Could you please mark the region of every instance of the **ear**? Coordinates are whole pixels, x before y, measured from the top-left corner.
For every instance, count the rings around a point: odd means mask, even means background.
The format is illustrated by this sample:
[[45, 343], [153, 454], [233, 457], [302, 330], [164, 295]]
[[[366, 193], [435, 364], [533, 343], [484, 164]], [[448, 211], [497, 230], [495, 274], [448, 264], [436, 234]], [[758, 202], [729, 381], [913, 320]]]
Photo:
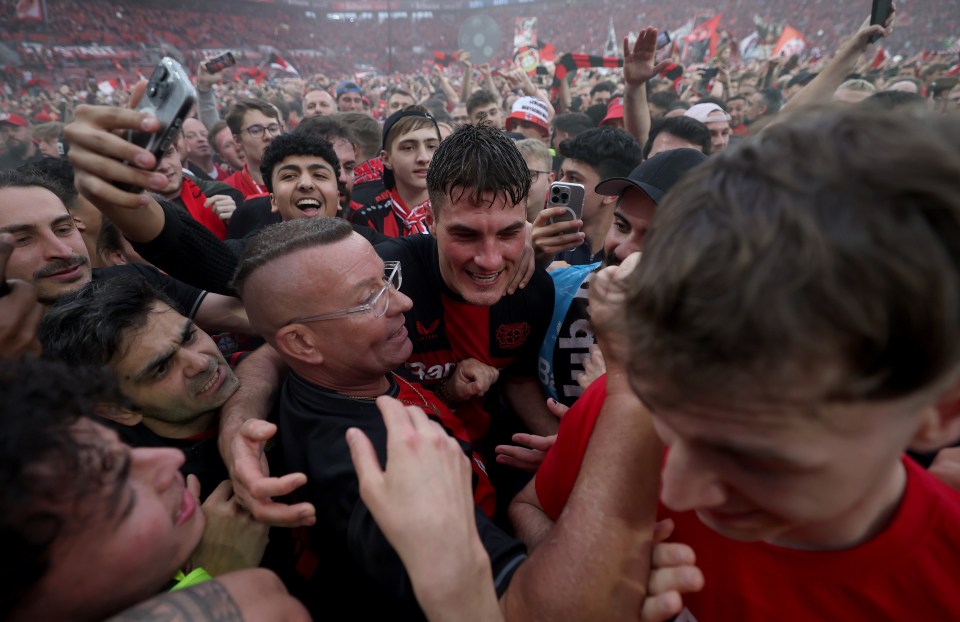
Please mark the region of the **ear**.
[[616, 204], [619, 199], [619, 196], [610, 196], [602, 195], [601, 198], [601, 204], [605, 207]]
[[319, 341], [314, 333], [301, 324], [291, 324], [278, 330], [275, 336], [276, 349], [282, 354], [303, 362], [314, 365], [321, 365], [325, 359], [319, 348]]
[[233, 140], [235, 144], [238, 154], [242, 155], [246, 157], [245, 151], [240, 135], [236, 134], [232, 134]]
[[556, 174], [555, 172], [551, 170], [548, 175], [548, 183], [552, 184], [556, 179]]
[[430, 208], [426, 210], [424, 222], [426, 223], [429, 232], [432, 236], [436, 237], [436, 224], [437, 220], [435, 216], [435, 207], [431, 204]]
[[97, 411], [98, 415], [122, 425], [132, 427], [142, 422], [143, 416], [139, 413], [121, 408], [104, 408]]
[[941, 399], [937, 404], [930, 407], [924, 413], [923, 419], [909, 446], [910, 449], [920, 452], [929, 452], [937, 450], [954, 443], [960, 438], [960, 380]]
[[392, 170], [392, 166], [390, 165], [388, 152], [385, 150], [381, 150], [380, 157], [382, 161], [385, 168]]
[[273, 192], [269, 194], [270, 199], [271, 209], [271, 213], [276, 213], [279, 211], [275, 199]]

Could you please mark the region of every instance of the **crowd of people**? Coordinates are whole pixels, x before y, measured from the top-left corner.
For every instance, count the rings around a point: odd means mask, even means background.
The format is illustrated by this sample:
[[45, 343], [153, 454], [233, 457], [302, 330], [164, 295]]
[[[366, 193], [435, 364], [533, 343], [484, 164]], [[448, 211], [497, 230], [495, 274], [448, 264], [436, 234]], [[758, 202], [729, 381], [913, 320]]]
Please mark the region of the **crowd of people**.
[[[0, 617], [12, 620], [299, 620], [332, 618], [423, 620], [951, 620], [960, 614], [953, 578], [960, 567], [960, 307], [960, 58], [897, 42], [938, 21], [912, 5], [901, 31], [899, 7], [883, 24], [867, 25], [848, 4], [792, 11], [792, 25], [844, 36], [824, 54], [744, 62], [729, 50], [697, 64], [658, 50], [655, 22], [687, 20], [691, 11], [647, 2], [639, 15], [621, 3], [596, 2], [596, 9], [637, 31], [614, 68], [585, 57], [542, 81], [516, 63], [472, 63], [469, 53], [421, 71], [361, 76], [334, 68], [296, 78], [236, 79], [237, 68], [208, 72], [199, 56], [189, 66], [197, 100], [186, 118], [169, 127], [137, 105], [158, 94], [153, 79], [102, 89], [87, 83], [7, 90], [0, 113], [0, 528], [5, 549]], [[126, 45], [132, 21], [145, 26], [183, 4], [129, 7], [49, 0], [47, 7], [85, 11], [85, 17], [51, 19], [48, 35]], [[279, 24], [250, 24], [249, 7], [214, 16], [223, 28], [166, 21], [173, 44], [195, 50], [231, 46], [234, 34], [263, 35]], [[564, 40], [559, 23], [586, 10], [570, 2], [542, 16], [543, 35], [576, 50], [586, 35]], [[753, 17], [745, 1], [722, 7], [733, 25]], [[347, 30], [324, 42], [342, 60]], [[309, 25], [282, 22], [285, 38], [308, 34]], [[154, 152], [135, 139], [152, 133], [167, 137]], [[397, 35], [427, 37], [430, 20]]]

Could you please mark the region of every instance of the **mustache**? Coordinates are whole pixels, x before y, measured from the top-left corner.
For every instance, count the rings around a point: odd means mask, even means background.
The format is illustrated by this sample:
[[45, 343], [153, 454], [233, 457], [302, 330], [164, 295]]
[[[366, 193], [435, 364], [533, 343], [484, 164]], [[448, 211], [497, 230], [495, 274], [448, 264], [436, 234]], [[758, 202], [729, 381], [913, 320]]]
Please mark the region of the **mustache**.
[[79, 266], [85, 266], [89, 264], [89, 259], [79, 255], [75, 255], [69, 258], [54, 261], [44, 266], [38, 270], [33, 275], [35, 279], [44, 278], [59, 272], [72, 269]]

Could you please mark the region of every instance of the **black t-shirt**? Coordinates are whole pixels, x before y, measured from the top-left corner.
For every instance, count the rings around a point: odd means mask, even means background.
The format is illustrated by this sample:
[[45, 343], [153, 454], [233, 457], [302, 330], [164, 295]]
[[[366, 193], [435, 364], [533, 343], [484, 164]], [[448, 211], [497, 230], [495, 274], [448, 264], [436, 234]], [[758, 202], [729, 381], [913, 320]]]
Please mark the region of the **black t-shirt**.
[[162, 273], [154, 267], [141, 264], [128, 264], [93, 270], [93, 280], [99, 280], [113, 278], [120, 276], [137, 274], [146, 280], [157, 289], [166, 294], [175, 304], [175, 309], [182, 315], [189, 318], [194, 318], [207, 292], [182, 282]]
[[[446, 286], [440, 273], [437, 242], [432, 235], [418, 235], [389, 240], [375, 247], [382, 259], [401, 261], [403, 274], [402, 291], [413, 300], [413, 308], [405, 313], [406, 327], [414, 348], [406, 367], [429, 386], [449, 376], [456, 363], [467, 358], [472, 358], [501, 370], [501, 376], [536, 377], [539, 349], [544, 337], [554, 303], [553, 283], [545, 271], [539, 268], [526, 287], [488, 307], [470, 304]], [[490, 414], [499, 411], [497, 391], [491, 391], [485, 396], [458, 406], [457, 415], [463, 422], [474, 444], [481, 444], [490, 424]]]
[[240, 204], [232, 216], [227, 227], [228, 237], [234, 239], [241, 239], [267, 226], [281, 222], [280, 213], [272, 211], [272, 206], [269, 195], [257, 195], [247, 199]]
[[[312, 527], [300, 531], [300, 544], [306, 544], [297, 565], [312, 587], [306, 603], [316, 620], [329, 617], [331, 611], [358, 620], [424, 620], [401, 561], [382, 533], [359, 496], [358, 482], [345, 438], [346, 429], [357, 427], [370, 438], [382, 465], [386, 464], [387, 435], [380, 412], [373, 401], [349, 398], [311, 383], [290, 372], [282, 388], [278, 405], [278, 429], [287, 472], [307, 473], [307, 483], [297, 497], [311, 501], [317, 509], [317, 523]], [[497, 528], [478, 507], [475, 511], [479, 536], [490, 557], [497, 595], [504, 592], [515, 571], [527, 556], [523, 544]], [[391, 378], [390, 396], [400, 396], [400, 386]]]

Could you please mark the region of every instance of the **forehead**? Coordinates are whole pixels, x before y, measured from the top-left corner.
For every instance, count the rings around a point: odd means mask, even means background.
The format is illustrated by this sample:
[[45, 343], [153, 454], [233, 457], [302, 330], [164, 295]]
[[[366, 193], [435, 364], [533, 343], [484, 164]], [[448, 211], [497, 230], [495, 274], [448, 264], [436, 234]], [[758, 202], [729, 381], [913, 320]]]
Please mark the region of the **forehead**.
[[329, 94], [324, 91], [317, 90], [313, 90], [308, 92], [304, 97], [305, 101], [310, 102], [316, 101], [321, 102], [323, 101], [332, 102], [332, 98]]
[[248, 110], [244, 115], [243, 120], [243, 124], [245, 127], [256, 124], [267, 125], [277, 120], [274, 117], [268, 116], [259, 110]]
[[650, 222], [654, 215], [657, 205], [649, 196], [637, 188], [629, 187], [620, 198], [618, 210], [623, 216], [632, 221], [639, 221]]
[[[581, 177], [588, 178], [599, 178], [599, 175], [592, 166], [582, 161], [568, 158], [563, 161], [561, 167], [563, 174], [575, 174]], [[588, 188], [587, 190], [592, 190], [592, 188]]]
[[395, 93], [391, 95], [389, 102], [392, 102], [396, 100], [406, 100], [413, 103], [413, 99], [411, 96], [401, 93]]
[[489, 192], [482, 194], [483, 201], [479, 204], [473, 201], [473, 189], [466, 189], [454, 188], [450, 194], [450, 202], [443, 207], [440, 221], [443, 226], [465, 226], [473, 229], [495, 231], [511, 226], [518, 222], [525, 222], [526, 214], [526, 208], [524, 203], [508, 205], [509, 198], [502, 195], [496, 196]]
[[659, 152], [681, 148], [692, 148], [702, 152], [702, 148], [700, 144], [695, 144], [683, 138], [677, 136], [666, 131], [661, 131], [655, 138], [653, 143], [654, 149]]
[[280, 161], [273, 169], [274, 174], [286, 167], [294, 167], [304, 169], [319, 165], [331, 171], [333, 170], [332, 165], [324, 159], [318, 156], [306, 155], [291, 155]]
[[183, 132], [197, 132], [205, 134], [207, 133], [205, 126], [199, 121], [190, 117], [189, 119], [184, 120], [183, 125]]
[[0, 189], [0, 228], [7, 228], [25, 226], [44, 226], [69, 213], [62, 201], [52, 192], [44, 188], [34, 186], [32, 187], [11, 187]]
[[392, 139], [395, 144], [412, 141], [418, 141], [439, 140], [436, 128], [435, 129], [432, 123], [428, 126], [403, 133]]
[[349, 142], [342, 138], [336, 138], [332, 144], [335, 152], [341, 163], [348, 162], [356, 159], [356, 154], [354, 146]]
[[720, 130], [729, 129], [729, 121], [724, 119], [711, 120], [708, 118], [707, 126], [711, 131], [715, 131]]
[[351, 91], [347, 91], [342, 93], [338, 98], [338, 100], [360, 101], [361, 97], [361, 94]]
[[189, 321], [178, 312], [162, 302], [155, 301], [146, 315], [143, 325], [123, 331], [121, 346], [114, 364], [120, 373], [138, 373], [143, 364], [169, 348], [172, 343], [179, 343], [185, 323]]

